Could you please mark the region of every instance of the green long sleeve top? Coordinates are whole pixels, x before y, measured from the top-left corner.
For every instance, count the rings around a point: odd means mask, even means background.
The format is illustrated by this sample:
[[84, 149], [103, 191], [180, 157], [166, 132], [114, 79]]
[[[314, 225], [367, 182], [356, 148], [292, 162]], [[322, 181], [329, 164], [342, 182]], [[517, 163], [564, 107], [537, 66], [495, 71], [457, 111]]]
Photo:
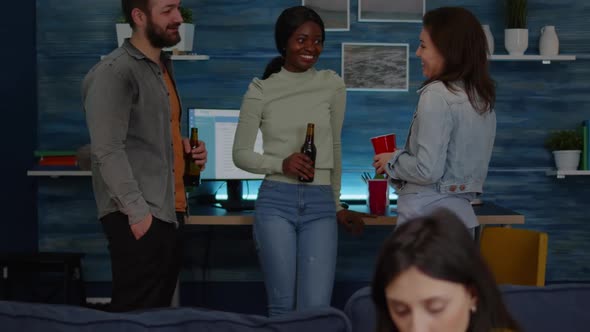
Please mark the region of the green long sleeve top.
[[[290, 72], [283, 68], [280, 72], [274, 74], [265, 80], [253, 79], [243, 99], [233, 146], [233, 160], [236, 166], [251, 173], [266, 174], [265, 179], [290, 183], [301, 183], [295, 178], [289, 177], [282, 173], [282, 161], [294, 152], [299, 152], [304, 141], [308, 123], [315, 123], [314, 140], [317, 150], [314, 180], [310, 185], [331, 185], [337, 210], [340, 210], [341, 168], [341, 135], [346, 103], [346, 91], [344, 80], [331, 70], [318, 71], [313, 68], [301, 73]], [[259, 127], [262, 133], [263, 147], [263, 154], [254, 151], [254, 146]]]

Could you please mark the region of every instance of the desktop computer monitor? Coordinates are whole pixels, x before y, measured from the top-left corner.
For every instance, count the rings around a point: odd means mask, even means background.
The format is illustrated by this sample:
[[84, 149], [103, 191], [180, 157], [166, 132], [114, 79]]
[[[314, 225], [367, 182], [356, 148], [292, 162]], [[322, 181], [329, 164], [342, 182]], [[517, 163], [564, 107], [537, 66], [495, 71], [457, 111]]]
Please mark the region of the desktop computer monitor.
[[[242, 199], [242, 180], [260, 180], [264, 178], [264, 174], [258, 174], [250, 173], [240, 169], [233, 163], [232, 152], [233, 143], [239, 117], [239, 110], [221, 109], [210, 109], [188, 108], [188, 128], [194, 127], [198, 128], [199, 134], [199, 139], [207, 143], [208, 155], [207, 167], [201, 173], [201, 180], [227, 181], [227, 201], [220, 202], [221, 206], [230, 211], [237, 210], [254, 209], [254, 202]], [[256, 152], [262, 153], [262, 136], [259, 130], [256, 140], [254, 150]]]

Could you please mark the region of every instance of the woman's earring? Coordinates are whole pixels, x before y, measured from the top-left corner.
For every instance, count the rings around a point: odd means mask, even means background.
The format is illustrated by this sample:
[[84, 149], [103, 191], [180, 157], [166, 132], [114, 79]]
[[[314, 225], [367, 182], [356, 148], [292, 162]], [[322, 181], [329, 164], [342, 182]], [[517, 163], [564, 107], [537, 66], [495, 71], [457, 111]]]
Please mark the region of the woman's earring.
[[473, 305], [470, 309], [471, 313], [475, 313], [477, 310], [477, 309], [476, 305]]

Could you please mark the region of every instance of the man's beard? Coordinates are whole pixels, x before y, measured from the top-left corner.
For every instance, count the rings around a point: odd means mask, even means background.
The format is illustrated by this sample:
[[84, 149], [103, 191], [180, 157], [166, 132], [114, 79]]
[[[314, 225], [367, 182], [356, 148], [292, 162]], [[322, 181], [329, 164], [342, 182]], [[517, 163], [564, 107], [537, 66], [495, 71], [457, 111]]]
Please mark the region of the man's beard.
[[177, 36], [170, 37], [166, 34], [166, 30], [161, 28], [157, 26], [152, 22], [151, 18], [148, 18], [147, 23], [146, 31], [147, 37], [152, 46], [156, 48], [164, 48], [173, 46], [179, 43], [181, 38], [179, 34], [175, 35]]

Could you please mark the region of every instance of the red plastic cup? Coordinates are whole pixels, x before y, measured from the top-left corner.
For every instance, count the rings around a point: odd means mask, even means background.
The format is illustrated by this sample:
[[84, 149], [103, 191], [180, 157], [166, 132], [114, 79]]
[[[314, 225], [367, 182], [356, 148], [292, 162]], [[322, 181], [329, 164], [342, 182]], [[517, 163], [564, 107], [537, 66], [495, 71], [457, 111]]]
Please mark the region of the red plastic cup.
[[386, 179], [368, 179], [368, 193], [367, 202], [369, 209], [370, 213], [376, 215], [385, 215], [387, 210], [389, 206], [389, 202], [388, 183]]
[[371, 139], [372, 144], [374, 148], [375, 154], [390, 152], [394, 152], [396, 149], [396, 138], [394, 133], [373, 137]]

